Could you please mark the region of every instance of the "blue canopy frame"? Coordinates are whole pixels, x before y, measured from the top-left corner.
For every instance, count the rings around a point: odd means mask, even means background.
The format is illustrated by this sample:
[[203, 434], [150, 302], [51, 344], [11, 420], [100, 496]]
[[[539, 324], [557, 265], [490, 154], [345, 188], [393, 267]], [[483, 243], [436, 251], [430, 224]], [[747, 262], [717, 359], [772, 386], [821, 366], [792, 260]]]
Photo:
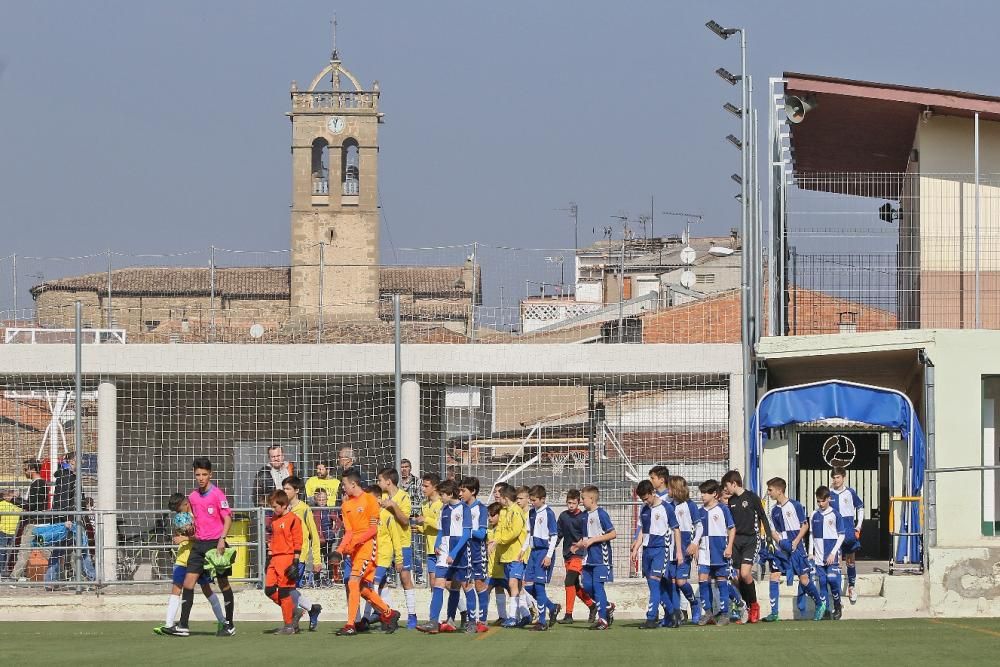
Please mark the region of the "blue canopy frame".
[[[907, 442], [906, 474], [904, 478], [904, 496], [921, 496], [926, 460], [926, 440], [912, 403], [904, 393], [892, 389], [837, 380], [820, 382], [779, 388], [766, 392], [757, 405], [750, 423], [748, 480], [750, 489], [760, 494], [763, 486], [761, 476], [761, 458], [768, 429], [831, 418], [840, 418], [899, 430]], [[900, 538], [896, 550], [896, 562], [917, 563], [922, 561], [920, 540], [914, 535]], [[920, 533], [920, 508], [914, 504], [900, 516], [900, 533]]]

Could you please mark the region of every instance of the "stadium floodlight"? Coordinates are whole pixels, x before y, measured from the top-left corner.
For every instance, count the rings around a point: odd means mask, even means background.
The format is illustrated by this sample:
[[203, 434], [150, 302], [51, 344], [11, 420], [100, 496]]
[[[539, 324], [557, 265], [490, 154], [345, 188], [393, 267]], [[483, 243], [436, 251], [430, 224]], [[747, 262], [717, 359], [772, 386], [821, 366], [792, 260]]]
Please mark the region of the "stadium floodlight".
[[738, 149], [742, 150], [743, 143], [736, 137], [732, 133], [724, 137]]
[[742, 117], [742, 110], [737, 107], [733, 104], [728, 102], [723, 105], [724, 110], [725, 110], [737, 117], [740, 118]]
[[734, 195], [734, 199], [735, 199], [738, 201], [742, 202], [742, 197], [741, 193], [737, 193]]
[[743, 79], [742, 75], [735, 75], [731, 73], [723, 67], [719, 67], [715, 72], [718, 76], [732, 85], [736, 85], [740, 81]]
[[738, 174], [735, 173], [731, 175], [731, 179], [736, 183], [741, 185], [743, 181], [742, 177]]
[[724, 28], [719, 24], [713, 20], [709, 20], [705, 25], [709, 29], [721, 38], [723, 39], [727, 39], [732, 35], [737, 33], [740, 29]]

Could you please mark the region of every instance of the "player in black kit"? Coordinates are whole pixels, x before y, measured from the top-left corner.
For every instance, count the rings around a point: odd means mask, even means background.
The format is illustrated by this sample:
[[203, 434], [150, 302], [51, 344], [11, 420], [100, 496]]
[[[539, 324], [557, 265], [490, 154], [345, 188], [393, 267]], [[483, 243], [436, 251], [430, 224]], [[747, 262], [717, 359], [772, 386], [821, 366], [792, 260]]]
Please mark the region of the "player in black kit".
[[723, 487], [731, 494], [727, 502], [734, 521], [736, 534], [733, 547], [732, 560], [734, 566], [738, 568], [740, 595], [749, 607], [748, 616], [749, 623], [757, 623], [760, 618], [760, 609], [756, 595], [756, 589], [752, 575], [752, 567], [758, 554], [762, 526], [765, 530], [764, 534], [769, 535], [768, 521], [761, 499], [753, 492], [744, 488], [741, 473], [731, 469], [722, 478]]

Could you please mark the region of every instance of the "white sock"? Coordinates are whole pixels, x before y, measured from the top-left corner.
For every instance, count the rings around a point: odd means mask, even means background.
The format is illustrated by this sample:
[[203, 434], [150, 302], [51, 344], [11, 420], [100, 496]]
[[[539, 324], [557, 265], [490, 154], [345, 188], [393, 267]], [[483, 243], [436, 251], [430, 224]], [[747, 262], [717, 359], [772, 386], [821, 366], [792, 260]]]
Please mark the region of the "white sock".
[[226, 622], [226, 618], [224, 612], [222, 604], [217, 594], [213, 592], [210, 596], [207, 597], [217, 621], [224, 623]]
[[538, 610], [537, 602], [531, 593], [525, 592], [524, 593], [526, 607], [530, 610], [531, 609]]
[[297, 606], [302, 608], [308, 611], [312, 605], [311, 601], [305, 596], [297, 589], [295, 589], [292, 595], [296, 597], [295, 602]]
[[411, 588], [404, 591], [405, 602], [408, 615], [416, 615], [415, 594], [415, 590]]
[[511, 619], [516, 619], [518, 616], [518, 607], [517, 596], [511, 595], [506, 600], [506, 618]]
[[502, 591], [497, 591], [495, 594], [496, 606], [499, 618], [505, 620], [508, 615], [508, 605], [506, 593]]
[[387, 587], [379, 591], [379, 595], [383, 600], [390, 608], [394, 608], [394, 601], [391, 587], [390, 589]]
[[168, 599], [168, 604], [167, 609], [165, 627], [174, 626], [177, 613], [181, 605], [181, 596], [171, 594]]
[[459, 613], [467, 611], [467, 607], [464, 592], [463, 590], [459, 590], [459, 594], [458, 611]]
[[528, 594], [521, 592], [517, 597], [517, 601], [518, 617], [530, 617], [530, 612], [527, 604], [527, 600]]

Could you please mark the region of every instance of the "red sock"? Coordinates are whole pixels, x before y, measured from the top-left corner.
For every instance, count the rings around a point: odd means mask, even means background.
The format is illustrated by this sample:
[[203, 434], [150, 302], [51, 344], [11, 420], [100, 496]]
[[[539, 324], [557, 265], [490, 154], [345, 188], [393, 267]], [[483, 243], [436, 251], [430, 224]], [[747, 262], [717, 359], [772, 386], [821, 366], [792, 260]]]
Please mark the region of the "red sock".
[[576, 595], [576, 590], [574, 586], [567, 586], [565, 589], [565, 613], [572, 616]]
[[576, 594], [579, 598], [585, 605], [589, 607], [593, 606], [594, 602], [592, 598], [590, 597], [582, 587], [578, 587], [580, 588], [576, 588]]
[[280, 599], [280, 604], [282, 611], [282, 617], [285, 625], [287, 626], [292, 624], [294, 609], [295, 611], [295, 604], [292, 597], [289, 595]]

